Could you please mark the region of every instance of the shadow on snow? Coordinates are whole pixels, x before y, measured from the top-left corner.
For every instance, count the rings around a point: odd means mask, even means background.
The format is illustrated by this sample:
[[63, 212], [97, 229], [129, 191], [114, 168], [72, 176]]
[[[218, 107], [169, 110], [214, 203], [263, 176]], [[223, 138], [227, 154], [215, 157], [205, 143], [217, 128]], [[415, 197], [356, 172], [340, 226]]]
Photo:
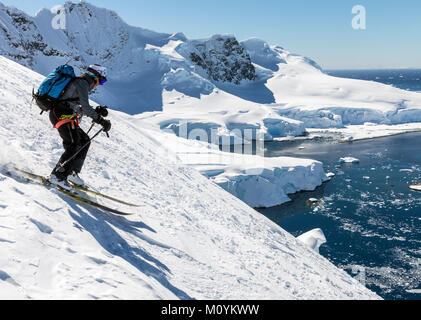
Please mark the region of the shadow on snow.
[[168, 267], [141, 248], [132, 246], [113, 229], [116, 228], [133, 235], [147, 242], [152, 245], [156, 245], [168, 250], [171, 248], [154, 240], [142, 234], [138, 228], [146, 229], [155, 232], [152, 228], [143, 223], [127, 224], [128, 220], [124, 218], [111, 216], [99, 210], [89, 208], [88, 206], [83, 206], [90, 214], [87, 213], [79, 207], [81, 205], [61, 194], [59, 195], [73, 210], [68, 209], [70, 216], [81, 226], [92, 235], [103, 248], [108, 252], [125, 260], [141, 272], [149, 277], [153, 278], [179, 298], [182, 300], [194, 300], [188, 294], [172, 285], [167, 278], [167, 273], [171, 273]]

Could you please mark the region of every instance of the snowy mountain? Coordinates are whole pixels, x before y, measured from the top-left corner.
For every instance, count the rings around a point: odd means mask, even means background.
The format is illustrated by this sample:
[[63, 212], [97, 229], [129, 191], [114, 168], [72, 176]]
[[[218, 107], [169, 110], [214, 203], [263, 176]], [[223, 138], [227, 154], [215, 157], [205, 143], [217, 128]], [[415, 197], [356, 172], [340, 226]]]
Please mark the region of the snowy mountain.
[[[196, 124], [209, 130], [216, 129], [224, 136], [237, 136], [231, 132], [235, 128], [261, 130], [265, 139], [271, 139], [275, 136], [300, 135], [305, 134], [305, 129], [301, 122], [281, 117], [269, 108], [258, 104], [274, 97], [264, 86], [265, 81], [272, 75], [272, 71], [253, 63], [250, 54], [234, 36], [226, 35], [216, 35], [208, 39], [196, 40], [188, 40], [182, 33], [164, 34], [128, 25], [112, 11], [96, 7], [84, 2], [76, 3], [67, 2], [59, 9], [58, 14], [65, 14], [65, 29], [53, 29], [52, 22], [58, 13], [45, 9], [41, 10], [35, 17], [31, 17], [15, 8], [11, 8], [0, 4], [0, 54], [45, 75], [49, 73], [55, 66], [69, 60], [81, 71], [93, 62], [105, 65], [109, 70], [110, 80], [107, 84], [107, 90], [101, 90], [93, 98], [100, 103], [131, 114], [136, 114], [146, 111], [161, 111], [172, 107], [173, 101], [167, 101], [166, 94], [181, 94], [183, 99], [173, 98], [179, 102], [188, 103], [193, 99], [194, 107], [188, 115], [181, 105], [176, 107], [183, 118], [188, 117], [193, 128]], [[221, 94], [224, 102], [210, 109], [195, 99]], [[157, 124], [161, 127], [173, 127], [178, 125], [177, 118]], [[250, 91], [251, 86], [252, 101], [242, 97]]]
[[[177, 86], [177, 83], [161, 83], [164, 78], [168, 80], [171, 72], [180, 68], [196, 80], [204, 81], [203, 88], [206, 92], [206, 86], [213, 87], [207, 78], [217, 81], [239, 83], [245, 79], [253, 80], [257, 77], [249, 55], [233, 36], [216, 36], [210, 39], [190, 41], [182, 34], [163, 34], [127, 25], [112, 11], [95, 7], [85, 2], [76, 3], [66, 2], [57, 14], [65, 13], [65, 29], [54, 29], [52, 25], [55, 14], [46, 9], [41, 10], [34, 18], [16, 9], [0, 4], [1, 54], [43, 74], [49, 73], [54, 65], [70, 59], [81, 70], [91, 63], [98, 62], [108, 67], [110, 76], [109, 96], [100, 97], [113, 107], [132, 113], [138, 113], [142, 111], [163, 110], [159, 95], [166, 86]], [[141, 96], [151, 89], [155, 89], [149, 97]], [[189, 70], [196, 67], [201, 70], [197, 74]], [[133, 83], [128, 90], [124, 90], [128, 83]], [[175, 48], [184, 55], [175, 54]], [[133, 103], [140, 98], [143, 102]], [[130, 100], [126, 97], [130, 92]]]
[[[1, 54], [35, 70], [43, 74], [48, 74], [55, 65], [63, 63], [71, 59], [71, 63], [81, 71], [85, 69], [87, 65], [94, 63], [100, 63], [108, 67], [111, 80], [108, 95], [101, 97], [110, 105], [117, 109], [123, 108], [134, 113], [149, 110], [158, 110], [162, 107], [158, 92], [150, 92], [142, 87], [141, 83], [148, 79], [148, 83], [158, 86], [163, 73], [167, 68], [168, 61], [163, 60], [161, 66], [157, 58], [160, 54], [151, 47], [160, 48], [169, 42], [184, 39], [183, 35], [176, 35], [162, 34], [139, 28], [130, 27], [125, 23], [112, 11], [95, 7], [84, 2], [76, 3], [66, 2], [61, 9], [65, 15], [65, 29], [53, 29], [52, 22], [57, 14], [45, 9], [39, 11], [35, 17], [31, 17], [17, 9], [6, 7], [0, 3], [0, 25], [3, 26], [0, 36], [3, 40], [0, 43]], [[143, 97], [143, 103], [133, 104], [133, 100], [138, 100]], [[155, 75], [155, 71], [160, 68], [164, 69], [159, 75]], [[134, 84], [127, 89], [128, 82]], [[142, 96], [148, 92], [150, 96]]]
[[[109, 80], [104, 90], [100, 90], [92, 97], [100, 103], [130, 114], [138, 114], [149, 111], [141, 116], [159, 128], [172, 130], [179, 135], [180, 121], [188, 121], [187, 136], [196, 129], [203, 129], [210, 134], [213, 129], [219, 139], [215, 142], [224, 144], [245, 141], [244, 130], [253, 130], [253, 138], [269, 140], [279, 137], [307, 135], [306, 128], [342, 128], [348, 125], [361, 125], [366, 122], [387, 125], [421, 121], [421, 94], [400, 90], [380, 83], [337, 78], [326, 75], [313, 60], [291, 53], [278, 46], [271, 46], [263, 40], [252, 38], [240, 42], [233, 35], [216, 35], [206, 39], [190, 40], [181, 33], [160, 33], [126, 24], [115, 12], [94, 6], [83, 1], [78, 3], [67, 2], [53, 12], [44, 8], [32, 17], [17, 9], [0, 5], [0, 54], [45, 75], [58, 65], [69, 60], [81, 71], [90, 63], [101, 63], [109, 69]], [[52, 23], [58, 14], [65, 16], [65, 29], [54, 29]]]
[[300, 241], [311, 241], [314, 250], [322, 241], [320, 234], [312, 234], [305, 239], [298, 240], [241, 201], [204, 177], [194, 169], [180, 163], [176, 155], [163, 144], [161, 135], [176, 138], [154, 128], [136, 117], [112, 110], [110, 117], [114, 125], [110, 140], [103, 135], [94, 141], [82, 175], [96, 190], [146, 206], [135, 210], [136, 214], [128, 218], [115, 216], [77, 203], [58, 192], [36, 184], [31, 184], [17, 174], [10, 176], [6, 172], [16, 166], [47, 175], [62, 152], [61, 142], [46, 116], [40, 116], [36, 107], [31, 105], [30, 91], [33, 84], [39, 84], [44, 77], [6, 58], [0, 57], [0, 186], [0, 298], [45, 299], [302, 299], [378, 299], [379, 297]]
[[[205, 70], [209, 78], [217, 82], [230, 82], [238, 85], [244, 80], [256, 80], [257, 76], [249, 55], [246, 51], [234, 37], [225, 37], [217, 35], [208, 40], [196, 40], [187, 45], [181, 45], [179, 50], [190, 52], [190, 60]], [[191, 51], [191, 45], [195, 49]]]

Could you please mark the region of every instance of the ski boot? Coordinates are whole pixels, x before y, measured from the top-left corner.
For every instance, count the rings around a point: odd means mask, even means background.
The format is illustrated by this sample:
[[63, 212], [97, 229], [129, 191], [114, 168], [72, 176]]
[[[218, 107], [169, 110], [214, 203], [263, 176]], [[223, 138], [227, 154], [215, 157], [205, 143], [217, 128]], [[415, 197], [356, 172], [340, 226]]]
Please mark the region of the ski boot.
[[67, 178], [67, 181], [79, 187], [86, 188], [86, 185], [84, 181], [79, 177], [78, 173], [77, 173], [73, 171]]

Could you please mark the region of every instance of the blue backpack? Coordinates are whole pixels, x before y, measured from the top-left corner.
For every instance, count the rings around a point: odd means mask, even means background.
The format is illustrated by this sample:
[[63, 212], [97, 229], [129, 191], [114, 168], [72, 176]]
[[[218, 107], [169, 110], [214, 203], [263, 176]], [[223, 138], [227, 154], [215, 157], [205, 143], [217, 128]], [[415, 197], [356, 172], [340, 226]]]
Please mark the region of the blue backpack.
[[63, 93], [72, 80], [74, 80], [76, 77], [73, 67], [69, 65], [65, 64], [58, 67], [50, 74], [46, 78], [41, 84], [39, 88], [37, 93], [32, 92], [33, 98], [38, 106], [42, 110], [41, 114], [52, 109], [60, 103], [77, 99], [70, 99], [64, 100], [60, 99]]

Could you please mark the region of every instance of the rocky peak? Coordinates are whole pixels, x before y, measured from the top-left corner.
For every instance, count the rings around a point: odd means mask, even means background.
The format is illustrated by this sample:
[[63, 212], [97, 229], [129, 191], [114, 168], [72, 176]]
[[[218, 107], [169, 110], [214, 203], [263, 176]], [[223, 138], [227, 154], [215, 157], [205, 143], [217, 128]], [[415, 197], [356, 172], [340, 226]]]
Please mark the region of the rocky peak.
[[211, 80], [218, 82], [230, 82], [238, 85], [244, 80], [255, 80], [257, 77], [255, 68], [248, 53], [236, 39], [234, 36], [225, 36], [217, 35], [207, 40], [199, 40], [191, 41], [190, 52], [189, 57], [192, 62], [203, 69]]
[[49, 47], [33, 19], [33, 18], [18, 10], [12, 7], [7, 7], [2, 5], [0, 8], [0, 40], [3, 44], [0, 48], [0, 54], [12, 59], [26, 66], [32, 67], [34, 56], [41, 54], [45, 56], [60, 55], [58, 51], [51, 47]]

